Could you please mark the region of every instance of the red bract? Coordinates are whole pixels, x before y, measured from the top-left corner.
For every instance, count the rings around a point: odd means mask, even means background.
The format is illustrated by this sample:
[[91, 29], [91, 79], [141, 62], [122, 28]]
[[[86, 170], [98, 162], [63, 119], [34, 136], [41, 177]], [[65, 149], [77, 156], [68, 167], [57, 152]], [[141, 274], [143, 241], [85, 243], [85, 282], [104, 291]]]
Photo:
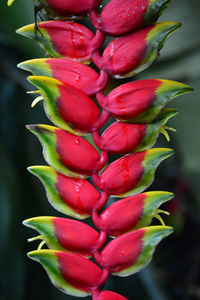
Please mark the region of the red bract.
[[122, 77], [128, 77], [133, 75], [145, 69], [153, 63], [157, 58], [165, 40], [173, 31], [180, 27], [180, 24], [175, 22], [165, 22], [161, 23], [158, 23], [128, 34], [122, 37], [113, 39], [108, 45], [105, 49], [102, 58], [97, 51], [93, 54], [93, 59], [95, 63], [99, 68], [104, 70], [117, 78]]
[[115, 122], [109, 127], [104, 132], [101, 137], [99, 135], [96, 131], [93, 135], [93, 137], [95, 142], [98, 147], [103, 150], [115, 154], [124, 154], [129, 153], [133, 151], [137, 148], [144, 138], [147, 127], [147, 125], [145, 124], [130, 124], [118, 122]]
[[93, 95], [97, 92], [105, 87], [107, 83], [107, 76], [105, 72], [101, 72], [100, 76], [91, 68], [86, 65], [71, 60], [59, 58], [54, 59], [53, 57], [48, 59], [36, 59], [25, 61], [17, 65], [20, 68], [29, 71], [34, 75], [46, 76], [55, 78], [64, 83], [70, 84], [77, 88], [81, 90], [88, 95]]
[[148, 226], [151, 222], [154, 214], [157, 208], [162, 204], [172, 199], [174, 194], [166, 192], [159, 191], [157, 192], [148, 192], [125, 198], [121, 200], [115, 202], [108, 207], [102, 212], [97, 220], [98, 221], [97, 226], [103, 231], [112, 236], [118, 236], [124, 233], [141, 227]]
[[87, 181], [83, 179], [77, 179], [64, 176], [58, 173], [57, 174], [56, 183], [55, 185], [57, 189], [60, 196], [65, 203], [76, 210], [78, 213], [91, 214], [91, 213], [95, 207], [97, 207], [100, 197], [100, 195], [96, 188]]
[[92, 292], [98, 287], [102, 274], [102, 270], [96, 265], [92, 262], [84, 258], [74, 254], [62, 252], [55, 252], [56, 257], [57, 257], [60, 269], [61, 274], [65, 280], [75, 287], [84, 291], [88, 292]]
[[[97, 7], [101, 2], [101, 0], [72, 0], [68, 1], [60, 0], [45, 0], [41, 2], [43, 2], [46, 3], [43, 5], [48, 5], [53, 11], [62, 16], [77, 15], [82, 15], [87, 13]], [[38, 1], [40, 2], [42, 1], [40, 0]]]
[[111, 0], [103, 9], [100, 16], [94, 12], [90, 14], [91, 19], [96, 28], [103, 30], [106, 34], [113, 35], [121, 35], [126, 33], [137, 29], [140, 27], [154, 23], [163, 11], [168, 5], [172, 0], [157, 0], [153, 1], [147, 0]]
[[102, 270], [95, 264], [91, 261], [85, 258], [78, 255], [61, 251], [51, 250], [41, 250], [39, 251], [33, 251], [28, 253], [28, 256], [32, 259], [39, 262], [43, 265], [47, 272], [53, 284], [66, 293], [75, 296], [86, 296], [90, 294], [99, 287], [101, 278], [103, 274]]
[[101, 291], [97, 296], [93, 296], [93, 300], [128, 300], [128, 299], [124, 297], [117, 293], [109, 291]]
[[101, 157], [97, 151], [88, 141], [81, 137], [73, 135], [63, 130], [56, 127], [45, 125], [37, 125], [28, 125], [27, 128], [35, 134], [39, 139], [42, 144], [43, 148], [43, 153], [45, 158], [47, 162], [59, 172], [65, 175], [75, 177], [86, 177], [99, 170], [106, 164], [107, 160], [107, 154], [103, 151]]
[[142, 191], [149, 186], [152, 182], [154, 177], [154, 173], [156, 168], [161, 161], [174, 153], [171, 149], [160, 148], [156, 148], [144, 151], [133, 154], [127, 155], [113, 162], [107, 167], [106, 167], [99, 177], [96, 173], [92, 176], [95, 184], [102, 190], [106, 192], [111, 195], [115, 195], [126, 196], [135, 194]]
[[99, 233], [89, 226], [79, 221], [74, 220], [65, 218], [51, 217], [37, 217], [28, 219], [23, 222], [23, 224], [36, 230], [40, 233], [45, 241], [49, 248], [54, 249], [65, 251], [69, 251], [83, 256], [90, 257], [96, 251], [96, 247], [99, 237]]
[[192, 89], [187, 85], [174, 81], [159, 79], [147, 79], [145, 80], [140, 80], [132, 82], [126, 83], [116, 88], [109, 93], [107, 97], [104, 96], [103, 92], [97, 93], [97, 99], [100, 105], [106, 110], [114, 117], [123, 121], [130, 121], [136, 123], [148, 123], [152, 121], [156, 118], [168, 101], [182, 94], [190, 92]]
[[97, 169], [101, 169], [106, 162], [102, 162], [98, 153], [93, 146], [84, 139], [83, 138], [74, 136], [60, 129], [56, 129], [56, 137], [57, 141], [56, 150], [58, 154], [61, 161], [72, 170], [76, 172], [85, 173], [89, 175], [96, 171]]
[[52, 220], [55, 232], [55, 235], [60, 245], [64, 248], [70, 251], [86, 256], [91, 256], [96, 250], [96, 246], [99, 238], [99, 234], [91, 227], [83, 223], [73, 220], [61, 218], [53, 218]]
[[80, 24], [72, 22], [60, 21], [50, 21], [44, 22], [39, 24], [39, 28], [44, 29], [47, 33], [52, 44], [55, 50], [60, 56], [65, 57], [79, 61], [85, 61], [90, 60], [90, 56], [89, 45], [91, 40], [94, 36], [93, 33], [84, 26]]
[[102, 251], [101, 253], [96, 253], [95, 257], [98, 263], [111, 272], [117, 275], [122, 276], [126, 276], [134, 273], [140, 270], [150, 262], [156, 246], [162, 239], [172, 233], [173, 229], [171, 227], [163, 226], [153, 226], [140, 229], [134, 231], [120, 236], [108, 243]]

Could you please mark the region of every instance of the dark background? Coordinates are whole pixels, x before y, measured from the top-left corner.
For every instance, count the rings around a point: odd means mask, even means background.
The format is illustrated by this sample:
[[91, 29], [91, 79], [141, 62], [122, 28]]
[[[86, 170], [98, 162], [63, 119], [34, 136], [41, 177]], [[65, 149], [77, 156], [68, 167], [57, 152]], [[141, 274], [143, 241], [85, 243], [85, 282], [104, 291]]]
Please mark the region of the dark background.
[[[161, 164], [156, 173], [156, 178], [149, 190], [159, 189], [173, 191], [177, 196], [165, 208], [171, 212], [170, 217], [165, 218], [166, 223], [175, 227], [175, 233], [170, 237], [166, 239], [158, 246], [152, 263], [140, 273], [126, 278], [111, 277], [106, 285], [107, 289], [118, 291], [129, 299], [146, 300], [191, 300], [200, 299], [200, 198], [200, 158], [200, 137], [199, 133], [200, 125], [200, 99], [199, 95], [200, 83], [200, 0], [175, 0], [161, 17], [159, 21], [179, 21], [184, 25], [169, 38], [161, 52], [161, 56], [155, 65], [133, 79], [156, 78], [165, 78], [184, 82], [190, 85], [196, 90], [192, 93], [175, 99], [169, 106], [178, 109], [180, 113], [170, 121], [169, 125], [177, 129], [177, 133], [171, 133], [171, 141], [169, 145], [161, 136], [156, 146], [173, 147], [176, 155]], [[26, 81], [26, 74], [16, 68], [16, 64], [24, 60], [44, 56], [38, 46], [31, 41], [15, 34], [16, 29], [33, 21], [33, 5], [31, 0], [17, 0], [11, 8], [6, 7], [6, 1], [1, 0], [0, 7], [0, 154], [0, 300], [22, 300], [49, 299], [53, 300], [76, 299], [62, 293], [52, 286], [45, 272], [39, 264], [29, 260], [25, 253], [38, 247], [36, 242], [28, 245], [26, 240], [36, 233], [21, 226], [22, 220], [33, 216], [46, 215], [60, 215], [48, 204], [43, 187], [38, 180], [26, 171], [27, 166], [37, 164], [44, 164], [40, 144], [25, 128], [25, 124], [38, 123], [49, 123], [44, 114], [41, 103], [32, 110], [30, 106], [32, 99], [30, 95], [26, 95], [26, 91], [31, 88]]]

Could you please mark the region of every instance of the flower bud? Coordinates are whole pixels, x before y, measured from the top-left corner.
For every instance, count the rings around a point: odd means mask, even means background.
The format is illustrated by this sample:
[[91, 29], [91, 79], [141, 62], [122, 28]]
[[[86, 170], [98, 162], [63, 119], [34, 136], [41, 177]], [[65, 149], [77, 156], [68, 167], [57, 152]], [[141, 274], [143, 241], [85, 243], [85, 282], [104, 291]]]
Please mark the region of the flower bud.
[[95, 258], [99, 264], [103, 267], [107, 269], [115, 275], [122, 276], [127, 276], [135, 273], [139, 271], [145, 267], [151, 260], [156, 246], [163, 238], [167, 236], [173, 232], [173, 228], [166, 226], [151, 226], [145, 228], [139, 229], [129, 233], [120, 236], [108, 243], [102, 251], [100, 255], [96, 255]]
[[80, 24], [74, 22], [58, 21], [49, 21], [45, 22], [38, 23], [39, 34], [35, 35], [35, 24], [31, 24], [23, 27], [17, 30], [17, 33], [23, 35], [36, 41], [47, 53], [51, 57], [57, 58], [62, 57], [74, 60], [78, 62], [89, 63], [91, 59], [91, 52], [89, 48], [91, 41], [94, 37], [94, 34], [86, 27]]
[[122, 35], [126, 33], [151, 24], [155, 23], [158, 18], [162, 13], [167, 6], [169, 5], [172, 0], [141, 0], [138, 5], [138, 0], [111, 0], [103, 9], [100, 16], [96, 16], [95, 12], [92, 12], [90, 16], [96, 28], [103, 30], [107, 34], [115, 36], [116, 35]]
[[180, 95], [186, 93], [191, 92], [193, 89], [189, 86], [175, 81], [159, 79], [147, 79], [145, 80], [140, 80], [123, 84], [115, 89], [109, 93], [107, 97], [104, 96], [103, 93], [98, 93], [97, 96], [98, 101], [101, 106], [110, 113], [113, 117], [122, 121], [130, 121], [134, 123], [150, 123], [156, 118], [167, 102]]
[[100, 292], [97, 297], [94, 297], [94, 300], [128, 300], [128, 299], [117, 293], [110, 291], [104, 290]]
[[79, 221], [74, 220], [65, 218], [51, 217], [34, 217], [36, 218], [31, 218], [24, 221], [23, 224], [38, 231], [39, 232], [49, 248], [64, 251], [69, 251], [83, 256], [90, 257], [95, 252], [97, 243], [99, 238], [99, 233], [89, 226]]
[[148, 67], [158, 58], [159, 52], [162, 47], [164, 42], [169, 35], [174, 31], [180, 27], [180, 23], [174, 22], [162, 22], [164, 23], [159, 23], [149, 26], [126, 35], [112, 40], [105, 49], [101, 58], [97, 51], [93, 57], [93, 59], [98, 68], [102, 69], [106, 71], [110, 74], [117, 78], [128, 77], [140, 72]]
[[[32, 84], [39, 88], [44, 98], [44, 105], [45, 111], [49, 119], [56, 125], [63, 129], [75, 134], [80, 134], [87, 133], [92, 131], [94, 126], [98, 121], [100, 117], [100, 112], [98, 108], [94, 102], [83, 92], [70, 84], [64, 83], [55, 79], [47, 77], [39, 76], [29, 76], [28, 79]], [[73, 125], [73, 130], [69, 124]]]
[[85, 258], [75, 254], [60, 251], [50, 250], [37, 250], [28, 253], [28, 257], [42, 264], [52, 282], [57, 288], [61, 290], [65, 293], [73, 296], [82, 297], [90, 295], [98, 286], [102, 275], [102, 270], [95, 264], [91, 261]]
[[103, 133], [101, 137], [97, 132], [93, 133], [93, 138], [96, 144], [100, 149], [108, 152], [114, 154], [124, 154], [141, 151], [145, 150], [153, 146], [159, 134], [159, 131], [164, 124], [166, 123], [169, 118], [177, 114], [176, 110], [171, 109], [162, 112], [161, 116], [152, 123], [148, 124], [137, 124], [123, 123], [118, 121], [109, 126]]
[[93, 174], [93, 179], [98, 188], [107, 193], [116, 196], [123, 197], [136, 194], [144, 190], [153, 182], [154, 176], [155, 171], [160, 162], [173, 154], [173, 150], [166, 148], [154, 148], [142, 152], [138, 152], [134, 154], [127, 155], [121, 158], [116, 160], [106, 167], [103, 171], [99, 177], [97, 174]]
[[43, 147], [43, 154], [46, 161], [59, 172], [64, 175], [72, 177], [80, 178], [84, 178], [99, 170], [106, 164], [107, 160], [106, 153], [102, 153], [102, 156], [100, 157], [97, 151], [88, 141], [81, 137], [73, 135], [59, 128], [47, 125], [38, 124], [36, 125], [28, 125], [27, 128], [38, 137]]
[[38, 5], [42, 7], [42, 11], [45, 12], [48, 17], [59, 17], [57, 16], [64, 17], [70, 17], [74, 18], [75, 16], [84, 15], [96, 8], [100, 5], [101, 1], [102, 0], [75, 0], [71, 1], [55, 0], [34, 0], [34, 2]]
[[117, 236], [121, 235], [126, 232], [150, 225], [154, 213], [159, 206], [173, 198], [173, 193], [166, 192], [160, 191], [154, 192], [147, 192], [142, 194], [138, 194], [134, 196], [125, 198], [121, 200], [115, 202], [105, 209], [100, 215], [100, 229], [108, 234], [112, 236]]
[[44, 186], [46, 190], [48, 199], [51, 205], [57, 210], [69, 216], [80, 219], [84, 219], [90, 216], [92, 212], [98, 205], [100, 199], [100, 195], [96, 188], [86, 180], [82, 179], [73, 178], [65, 176], [57, 172], [52, 168], [48, 166], [32, 166], [28, 168], [29, 171], [40, 179]]
[[17, 64], [19, 68], [26, 70], [30, 72], [34, 75], [52, 77], [60, 81], [71, 85], [81, 90], [86, 94], [90, 96], [90, 95], [94, 95], [97, 90], [103, 88], [104, 86], [99, 85], [99, 81], [100, 77], [94, 70], [86, 65], [67, 59], [57, 58], [55, 59], [51, 58], [45, 59], [34, 59], [22, 62], [23, 63]]

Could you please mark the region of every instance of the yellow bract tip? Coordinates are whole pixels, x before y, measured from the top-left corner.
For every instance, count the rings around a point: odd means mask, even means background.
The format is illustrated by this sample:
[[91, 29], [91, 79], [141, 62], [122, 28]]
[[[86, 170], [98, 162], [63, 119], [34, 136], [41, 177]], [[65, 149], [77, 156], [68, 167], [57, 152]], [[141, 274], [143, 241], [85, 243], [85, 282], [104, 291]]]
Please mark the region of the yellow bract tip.
[[8, 6], [11, 6], [14, 1], [15, 0], [8, 0], [7, 3]]

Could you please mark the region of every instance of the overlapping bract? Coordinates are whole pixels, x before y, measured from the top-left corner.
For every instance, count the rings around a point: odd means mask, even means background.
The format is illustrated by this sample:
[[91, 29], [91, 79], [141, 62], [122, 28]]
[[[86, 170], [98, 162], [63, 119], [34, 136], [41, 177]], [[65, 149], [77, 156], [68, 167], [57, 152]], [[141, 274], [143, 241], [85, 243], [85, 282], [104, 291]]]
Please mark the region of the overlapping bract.
[[[166, 122], [173, 116], [177, 114], [177, 110], [164, 107], [168, 102], [177, 96], [191, 91], [191, 87], [178, 82], [161, 79], [140, 80], [123, 84], [111, 91], [105, 96], [105, 90], [109, 75], [119, 78], [132, 76], [150, 66], [157, 58], [165, 40], [181, 24], [174, 22], [154, 23], [172, 0], [112, 0], [98, 13], [100, 0], [69, 1], [53, 0], [34, 0], [38, 8], [49, 17], [76, 18], [89, 14], [92, 22], [97, 30], [95, 35], [85, 26], [76, 22], [60, 20], [53, 20], [39, 23], [36, 28], [34, 24], [19, 28], [18, 33], [33, 39], [40, 45], [51, 58], [35, 59], [19, 63], [19, 67], [33, 74], [27, 78], [38, 90], [39, 97], [34, 100], [32, 107], [40, 100], [44, 100], [44, 108], [47, 116], [57, 127], [42, 124], [28, 125], [28, 129], [38, 137], [43, 147], [44, 158], [51, 166], [32, 166], [27, 169], [41, 180], [46, 190], [49, 202], [54, 208], [68, 216], [81, 220], [91, 216], [94, 223], [100, 232], [79, 221], [61, 217], [36, 217], [25, 220], [23, 224], [39, 232], [39, 236], [30, 240], [41, 239], [50, 249], [28, 252], [29, 257], [41, 263], [46, 270], [53, 284], [67, 294], [82, 297], [92, 294], [93, 300], [127, 300], [122, 295], [109, 291], [100, 291], [101, 285], [107, 280], [109, 272], [122, 277], [138, 272], [150, 262], [156, 246], [162, 239], [172, 233], [173, 229], [167, 226], [150, 226], [153, 217], [160, 219], [159, 215], [161, 205], [174, 197], [172, 193], [162, 191], [144, 192], [153, 181], [156, 168], [162, 160], [172, 155], [173, 150], [166, 148], [152, 148], [160, 132], [168, 138]], [[115, 37], [106, 47], [101, 56], [100, 51], [106, 34]], [[116, 119], [104, 132], [99, 132], [110, 116]], [[122, 197], [103, 210], [109, 196]], [[116, 159], [107, 166], [108, 154], [126, 155]], [[100, 70], [100, 74], [85, 64], [93, 61]], [[108, 235], [115, 238], [104, 247]], [[93, 256], [101, 268], [87, 258]], [[90, 183], [90, 175], [96, 187]], [[94, 140], [91, 145], [91, 133]]]

